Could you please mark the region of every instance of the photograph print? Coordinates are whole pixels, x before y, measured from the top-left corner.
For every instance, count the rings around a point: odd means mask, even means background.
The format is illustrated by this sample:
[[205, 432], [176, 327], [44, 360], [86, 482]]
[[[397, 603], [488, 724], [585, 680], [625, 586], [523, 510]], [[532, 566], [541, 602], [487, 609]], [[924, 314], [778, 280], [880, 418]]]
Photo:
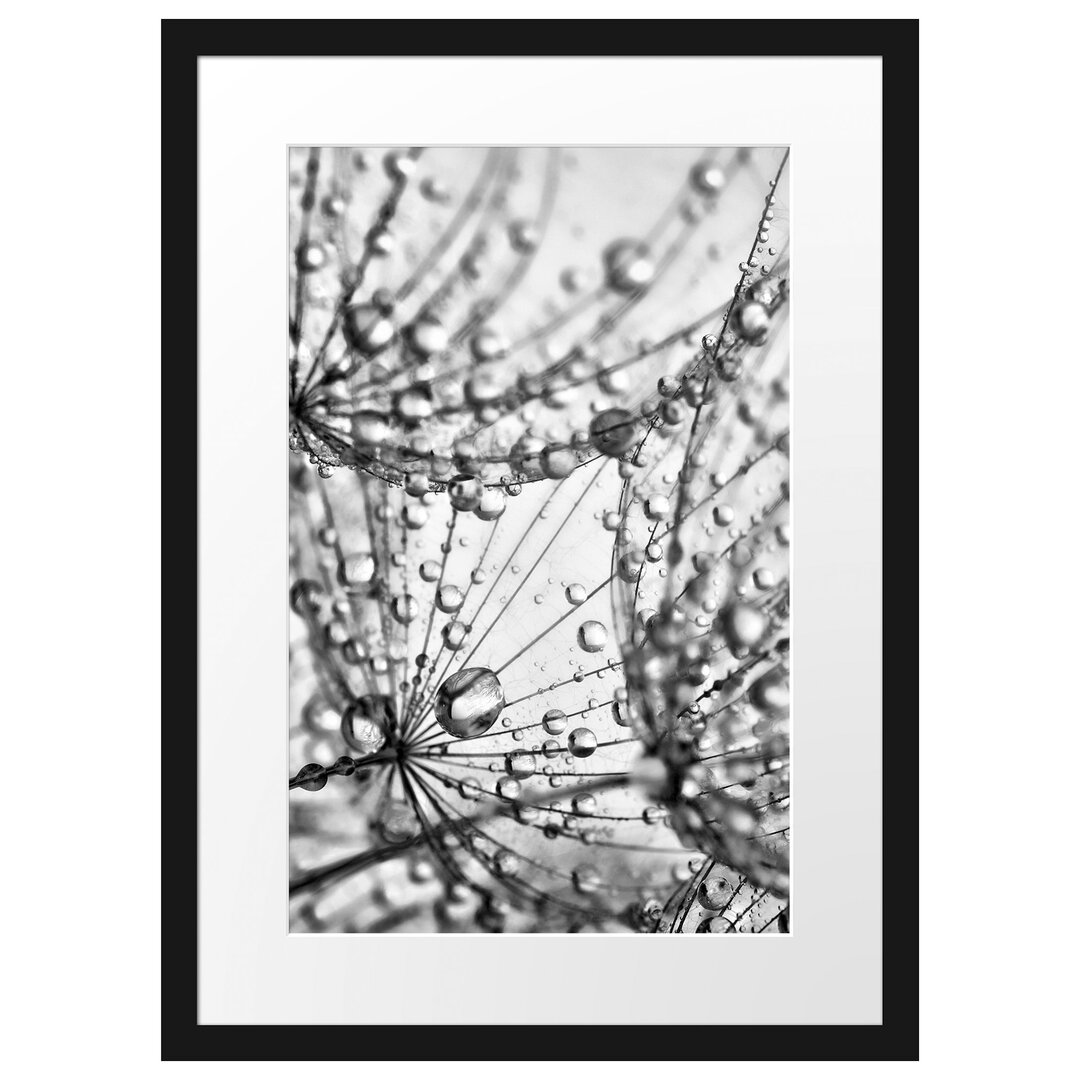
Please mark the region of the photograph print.
[[777, 146], [321, 146], [288, 147], [287, 190], [288, 523], [289, 741], [289, 932], [296, 934], [446, 933], [783, 934], [790, 932], [790, 592], [789, 149]]

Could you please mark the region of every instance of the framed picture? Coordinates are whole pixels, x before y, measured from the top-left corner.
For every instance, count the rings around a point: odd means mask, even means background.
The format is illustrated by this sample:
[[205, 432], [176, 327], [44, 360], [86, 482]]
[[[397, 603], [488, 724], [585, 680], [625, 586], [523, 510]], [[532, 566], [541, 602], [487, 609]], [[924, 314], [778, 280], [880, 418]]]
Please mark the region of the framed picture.
[[703, 1059], [715, 1053], [736, 1060], [917, 1058], [917, 844], [912, 803], [918, 741], [893, 644], [913, 628], [914, 560], [897, 552], [900, 434], [915, 406], [912, 324], [917, 247], [917, 21], [163, 22], [166, 673], [163, 718], [163, 1057], [167, 1059], [350, 1059], [386, 1045], [423, 1060], [545, 1058], [533, 1029], [582, 1030], [574, 1055], [589, 1060]]

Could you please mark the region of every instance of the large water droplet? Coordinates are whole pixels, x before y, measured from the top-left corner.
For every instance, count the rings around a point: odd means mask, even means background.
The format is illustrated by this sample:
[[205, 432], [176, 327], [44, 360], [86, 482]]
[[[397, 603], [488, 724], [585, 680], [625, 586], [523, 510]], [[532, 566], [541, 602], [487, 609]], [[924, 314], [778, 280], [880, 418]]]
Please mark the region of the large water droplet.
[[466, 668], [448, 677], [439, 688], [434, 707], [436, 719], [446, 732], [458, 738], [475, 736], [486, 732], [496, 721], [505, 703], [502, 686], [497, 676], [488, 668]]
[[607, 629], [602, 622], [594, 620], [588, 620], [579, 627], [577, 638], [579, 646], [584, 652], [593, 653], [601, 651], [607, 643]]
[[476, 509], [480, 506], [484, 490], [482, 482], [475, 476], [464, 474], [459, 474], [450, 481], [447, 489], [452, 507], [460, 511], [471, 511]]
[[355, 350], [365, 356], [372, 356], [378, 354], [392, 344], [397, 335], [396, 329], [389, 317], [372, 304], [358, 304], [347, 309], [342, 322], [342, 331], [349, 345]]
[[567, 739], [567, 746], [570, 752], [574, 757], [581, 758], [591, 756], [597, 747], [597, 739], [595, 733], [587, 728], [578, 728], [571, 732]]
[[655, 275], [656, 267], [649, 255], [648, 248], [638, 240], [624, 239], [613, 242], [603, 253], [605, 280], [609, 288], [623, 295], [633, 294], [647, 287]]
[[590, 423], [589, 430], [590, 439], [598, 451], [607, 456], [616, 457], [626, 452], [635, 442], [637, 438], [636, 424], [633, 415], [624, 409], [612, 408], [597, 414]]
[[339, 565], [338, 575], [340, 583], [347, 587], [354, 587], [369, 584], [374, 577], [376, 566], [373, 556], [369, 553], [362, 552], [346, 556]]

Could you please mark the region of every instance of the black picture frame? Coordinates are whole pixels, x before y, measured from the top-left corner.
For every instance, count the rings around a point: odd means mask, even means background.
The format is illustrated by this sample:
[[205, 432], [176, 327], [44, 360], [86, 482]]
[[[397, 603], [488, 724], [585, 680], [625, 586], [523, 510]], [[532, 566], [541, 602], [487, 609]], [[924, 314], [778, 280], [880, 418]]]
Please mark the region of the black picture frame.
[[[200, 1025], [197, 1021], [197, 459], [197, 222], [197, 61], [200, 56], [344, 55], [328, 43], [364, 41], [366, 55], [398, 55], [389, 45], [407, 41], [409, 56], [500, 55], [479, 42], [530, 43], [518, 56], [684, 55], [881, 56], [883, 74], [883, 568], [883, 1022], [879, 1025], [668, 1025], [589, 1028], [588, 1043], [557, 1027], [562, 1053], [596, 1061], [589, 1048], [618, 1046], [623, 1060], [705, 1059], [718, 1053], [733, 1060], [918, 1060], [918, 879], [918, 767], [917, 676], [909, 663], [917, 633], [917, 556], [906, 540], [913, 532], [909, 440], [918, 394], [918, 20], [645, 20], [421, 21], [363, 20], [365, 33], [356, 34], [356, 20], [162, 20], [163, 414], [163, 586], [162, 809], [162, 1060], [353, 1060], [398, 1060], [377, 1056], [389, 1049], [415, 1060], [513, 1060], [535, 1030], [526, 1026], [448, 1026], [373, 1027], [359, 1041], [350, 1025]], [[704, 55], [700, 42], [718, 42], [725, 51]], [[723, 1028], [723, 1042], [711, 1039], [712, 1027]], [[649, 54], [625, 46], [648, 42]]]

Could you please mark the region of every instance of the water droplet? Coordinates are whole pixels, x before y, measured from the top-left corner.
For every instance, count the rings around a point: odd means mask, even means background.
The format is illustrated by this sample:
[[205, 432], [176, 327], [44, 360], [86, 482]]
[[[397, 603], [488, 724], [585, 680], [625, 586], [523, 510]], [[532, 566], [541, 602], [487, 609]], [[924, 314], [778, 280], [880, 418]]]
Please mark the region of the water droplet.
[[691, 184], [702, 195], [711, 196], [717, 194], [723, 187], [725, 183], [725, 176], [723, 170], [713, 161], [700, 161], [692, 169], [690, 175]]
[[439, 586], [436, 597], [436, 604], [440, 611], [450, 613], [458, 611], [463, 604], [464, 596], [461, 589], [451, 584]]
[[375, 560], [371, 554], [366, 552], [362, 552], [349, 555], [343, 559], [339, 565], [338, 574], [339, 581], [343, 586], [350, 587], [364, 586], [371, 583], [374, 577], [376, 568]]
[[464, 738], [484, 733], [494, 724], [502, 709], [505, 701], [502, 686], [497, 676], [488, 668], [466, 668], [448, 677], [439, 688], [434, 707], [436, 718], [445, 731], [458, 738]]
[[357, 352], [367, 357], [376, 355], [384, 350], [396, 340], [397, 334], [396, 328], [390, 318], [378, 308], [370, 304], [357, 304], [346, 309], [342, 323], [342, 330], [348, 344]]
[[613, 408], [599, 413], [590, 421], [589, 433], [590, 439], [599, 452], [607, 456], [616, 457], [626, 452], [637, 440], [636, 422], [632, 414], [623, 409]]
[[595, 653], [603, 650], [607, 642], [608, 634], [607, 629], [602, 622], [594, 620], [588, 620], [579, 627], [577, 638], [579, 646], [582, 650], [588, 653]]
[[459, 474], [450, 481], [447, 489], [452, 507], [460, 511], [472, 511], [479, 508], [484, 491], [483, 483], [475, 476], [466, 474]]
[[607, 247], [603, 254], [603, 260], [606, 284], [614, 291], [623, 295], [630, 295], [647, 287], [655, 276], [656, 268], [645, 245], [639, 241], [629, 239], [617, 240]]
[[393, 614], [398, 623], [407, 624], [414, 620], [419, 613], [419, 604], [416, 598], [408, 594], [403, 594], [394, 598], [392, 605]]
[[571, 754], [577, 758], [583, 758], [591, 756], [597, 748], [597, 738], [593, 731], [584, 727], [573, 730], [567, 738], [567, 746]]
[[567, 723], [566, 715], [563, 711], [556, 709], [550, 709], [544, 715], [542, 721], [542, 725], [545, 731], [549, 734], [556, 735], [560, 734], [566, 729]]
[[582, 584], [574, 583], [567, 586], [565, 592], [565, 597], [568, 603], [574, 606], [578, 606], [587, 600], [587, 591]]

